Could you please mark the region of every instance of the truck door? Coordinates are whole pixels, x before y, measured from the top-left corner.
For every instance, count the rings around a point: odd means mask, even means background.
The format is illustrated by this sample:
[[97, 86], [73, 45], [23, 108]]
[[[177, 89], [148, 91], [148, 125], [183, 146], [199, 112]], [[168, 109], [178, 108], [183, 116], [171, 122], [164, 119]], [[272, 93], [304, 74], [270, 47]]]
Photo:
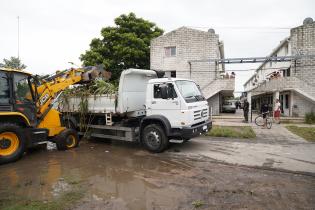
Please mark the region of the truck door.
[[153, 87], [152, 96], [151, 101], [147, 101], [148, 103], [147, 111], [147, 115], [162, 115], [166, 117], [168, 119], [172, 126], [180, 126], [179, 118], [180, 114], [180, 101], [172, 83], [167, 83], [169, 95], [169, 99], [162, 99], [160, 86], [165, 84], [160, 83], [158, 84], [154, 84]]

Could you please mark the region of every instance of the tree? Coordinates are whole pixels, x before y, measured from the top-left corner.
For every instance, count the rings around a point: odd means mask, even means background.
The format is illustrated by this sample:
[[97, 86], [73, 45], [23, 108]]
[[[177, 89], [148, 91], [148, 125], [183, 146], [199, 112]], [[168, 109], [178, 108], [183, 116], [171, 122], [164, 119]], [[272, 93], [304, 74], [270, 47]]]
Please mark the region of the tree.
[[23, 64], [19, 58], [15, 57], [12, 56], [10, 59], [3, 59], [3, 63], [0, 63], [0, 67], [9, 68], [22, 70], [26, 68], [27, 66]]
[[118, 79], [122, 70], [129, 68], [139, 68], [148, 69], [150, 65], [150, 40], [163, 34], [163, 30], [159, 28], [153, 23], [138, 17], [133, 13], [129, 13], [128, 15], [123, 14], [116, 18], [115, 21], [116, 26], [102, 28], [101, 33], [102, 38], [94, 38], [90, 44], [90, 49], [80, 56], [80, 58], [84, 66], [89, 66], [102, 65], [112, 73], [112, 80]]

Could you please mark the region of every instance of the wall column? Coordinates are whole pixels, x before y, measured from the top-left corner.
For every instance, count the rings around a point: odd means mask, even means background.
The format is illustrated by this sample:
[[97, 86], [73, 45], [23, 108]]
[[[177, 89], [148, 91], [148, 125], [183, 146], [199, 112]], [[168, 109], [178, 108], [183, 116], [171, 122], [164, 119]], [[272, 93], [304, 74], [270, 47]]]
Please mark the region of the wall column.
[[275, 106], [276, 100], [277, 99], [281, 100], [280, 99], [280, 95], [279, 91], [275, 91], [273, 94], [273, 111]]
[[[277, 99], [281, 100], [280, 99], [280, 95], [279, 91], [275, 91], [273, 94], [273, 101], [272, 114], [273, 118], [274, 116], [274, 111], [276, 100]], [[281, 108], [283, 108], [282, 106]]]
[[294, 94], [292, 90], [291, 89], [290, 94], [289, 109], [289, 116], [292, 117], [293, 117], [293, 108]]
[[248, 111], [249, 115], [248, 117], [251, 118], [249, 120], [251, 123], [252, 119], [252, 92], [248, 91], [250, 92], [247, 92], [247, 97], [246, 97], [249, 104], [249, 113]]

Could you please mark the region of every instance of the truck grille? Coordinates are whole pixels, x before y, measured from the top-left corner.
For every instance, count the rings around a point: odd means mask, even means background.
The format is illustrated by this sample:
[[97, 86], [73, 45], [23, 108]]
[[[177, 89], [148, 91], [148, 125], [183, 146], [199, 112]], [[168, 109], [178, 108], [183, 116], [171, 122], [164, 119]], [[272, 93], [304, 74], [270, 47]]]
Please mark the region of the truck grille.
[[203, 110], [198, 110], [194, 111], [194, 120], [198, 120], [208, 116], [208, 110], [206, 109], [201, 109]]

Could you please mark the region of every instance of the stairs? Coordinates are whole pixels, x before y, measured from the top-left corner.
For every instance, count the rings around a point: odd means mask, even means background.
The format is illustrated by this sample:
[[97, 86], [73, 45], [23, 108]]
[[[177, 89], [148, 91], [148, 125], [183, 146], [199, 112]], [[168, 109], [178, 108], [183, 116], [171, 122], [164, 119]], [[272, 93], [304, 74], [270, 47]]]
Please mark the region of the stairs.
[[235, 83], [235, 79], [215, 79], [203, 87], [201, 89], [206, 99], [208, 99], [210, 98], [219, 92], [224, 90], [225, 91], [229, 91], [234, 92]]

